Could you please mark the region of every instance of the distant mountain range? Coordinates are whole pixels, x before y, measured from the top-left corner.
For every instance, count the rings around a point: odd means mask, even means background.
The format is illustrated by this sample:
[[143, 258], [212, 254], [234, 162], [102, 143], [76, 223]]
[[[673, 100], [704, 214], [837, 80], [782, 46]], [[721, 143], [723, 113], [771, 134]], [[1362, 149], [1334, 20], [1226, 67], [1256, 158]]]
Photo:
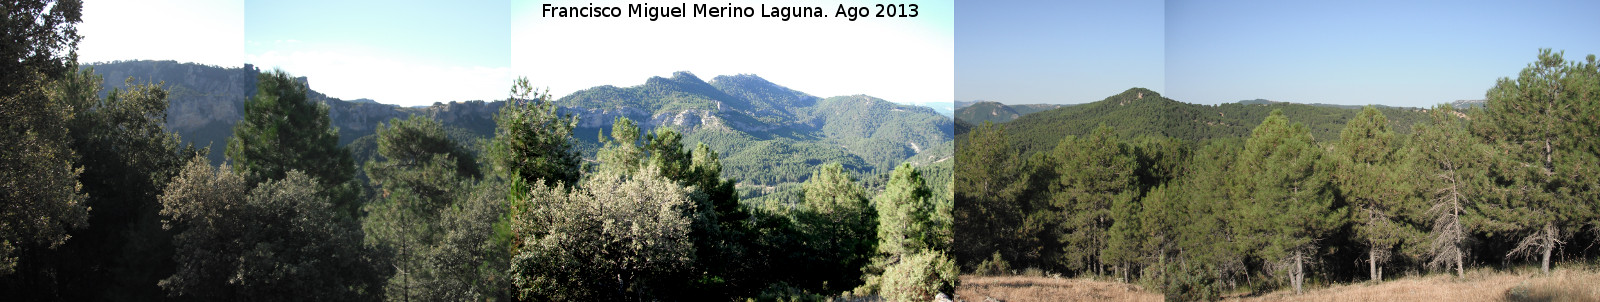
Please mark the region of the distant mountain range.
[[955, 108], [954, 102], [925, 102], [925, 103], [916, 104], [918, 105], [933, 108], [935, 111], [948, 117], [954, 117], [954, 112]]
[[[871, 184], [902, 161], [926, 167], [930, 175], [947, 178], [952, 164], [954, 128], [952, 119], [929, 107], [897, 104], [865, 95], [818, 97], [778, 85], [753, 75], [718, 76], [707, 82], [688, 72], [678, 72], [669, 77], [652, 77], [642, 85], [629, 87], [601, 86], [581, 90], [555, 100], [561, 111], [578, 116], [580, 123], [575, 135], [581, 151], [590, 156], [599, 148], [598, 138], [608, 132], [615, 118], [627, 116], [646, 130], [667, 126], [685, 134], [685, 143], [690, 147], [704, 142], [724, 158], [724, 176], [740, 180], [741, 191], [752, 197], [791, 190], [807, 178], [817, 165], [838, 161]], [[168, 129], [200, 147], [212, 146], [212, 162], [220, 163], [233, 124], [239, 120], [243, 102], [254, 94], [258, 68], [248, 65], [238, 69], [168, 61], [127, 61], [87, 65], [105, 78], [106, 89], [125, 87], [123, 79], [133, 77], [137, 83], [162, 82], [169, 91]], [[375, 147], [373, 134], [378, 123], [415, 114], [439, 120], [459, 139], [470, 146], [493, 135], [493, 117], [504, 101], [449, 101], [423, 107], [406, 107], [377, 103], [369, 99], [343, 100], [316, 93], [313, 80], [302, 78], [313, 89], [310, 97], [328, 105], [333, 124], [339, 129], [341, 144], [348, 144], [360, 163], [370, 158]]]
[[[1316, 105], [1264, 101], [1250, 101], [1217, 105], [1202, 105], [1185, 103], [1163, 97], [1159, 93], [1143, 88], [1133, 88], [1096, 102], [1057, 108], [1020, 116], [1002, 124], [1009, 136], [1029, 153], [1051, 148], [1065, 136], [1087, 134], [1100, 124], [1114, 127], [1119, 136], [1129, 138], [1145, 135], [1170, 137], [1193, 141], [1220, 138], [1245, 138], [1271, 111], [1281, 109], [1291, 121], [1307, 125], [1315, 139], [1321, 141], [1336, 140], [1344, 124], [1358, 113], [1360, 107]], [[1390, 122], [1390, 127], [1400, 134], [1408, 134], [1412, 124], [1427, 119], [1426, 109], [1379, 106]], [[964, 136], [967, 129], [981, 125], [982, 121], [968, 120], [959, 109], [956, 117], [962, 120], [959, 127]], [[962, 109], [986, 108], [979, 103]], [[992, 107], [997, 111], [1004, 107]]]
[[1006, 105], [998, 102], [982, 101], [978, 101], [956, 111], [955, 117], [974, 124], [980, 124], [985, 121], [1000, 123], [1008, 122], [1024, 115], [1073, 105], [1047, 104], [1036, 104]]

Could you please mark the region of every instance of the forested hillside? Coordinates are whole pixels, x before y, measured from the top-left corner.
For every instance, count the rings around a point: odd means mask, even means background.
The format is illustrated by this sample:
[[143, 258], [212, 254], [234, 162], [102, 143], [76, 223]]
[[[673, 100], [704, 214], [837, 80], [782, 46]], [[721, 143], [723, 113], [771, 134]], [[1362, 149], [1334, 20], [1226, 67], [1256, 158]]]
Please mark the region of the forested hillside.
[[[579, 123], [574, 133], [579, 151], [593, 157], [615, 118], [624, 117], [637, 121], [645, 131], [668, 126], [684, 134], [686, 144], [705, 143], [725, 157], [728, 176], [738, 180], [746, 198], [788, 191], [808, 178], [813, 165], [837, 161], [859, 177], [873, 179], [912, 157], [953, 153], [949, 144], [954, 135], [951, 120], [926, 107], [902, 105], [866, 96], [819, 98], [775, 84], [753, 75], [719, 76], [708, 83], [687, 72], [677, 72], [671, 78], [653, 77], [642, 85], [630, 87], [603, 86], [582, 90], [556, 100], [561, 112], [578, 116]], [[160, 83], [172, 92], [167, 126], [198, 147], [222, 148], [230, 134], [226, 131], [238, 120], [243, 101], [252, 96], [256, 78], [261, 72], [256, 67], [226, 68], [168, 61], [127, 61], [88, 65], [83, 68], [139, 83]], [[440, 121], [452, 138], [466, 143], [471, 150], [494, 133], [493, 116], [505, 101], [455, 101], [411, 108], [369, 102], [343, 101], [311, 90], [307, 94], [310, 99], [328, 105], [332, 123], [340, 132], [340, 144], [349, 145], [358, 161], [372, 158], [376, 151], [375, 131], [380, 122], [420, 114]], [[128, 86], [123, 80], [107, 80], [105, 90]], [[209, 157], [213, 163], [222, 163], [223, 155], [214, 151]], [[310, 86], [312, 79], [298, 76], [297, 81]]]
[[1427, 109], [1365, 107], [1359, 110], [1282, 103], [1205, 106], [1180, 103], [1139, 87], [1098, 102], [1027, 115], [1009, 123], [958, 124], [955, 226], [954, 252], [965, 274], [1004, 275], [1026, 270], [1034, 275], [1101, 276], [1142, 284], [1175, 300], [1215, 300], [1224, 295], [1250, 294], [1343, 282], [1383, 282], [1402, 275], [1449, 274], [1461, 278], [1466, 268], [1535, 266], [1547, 274], [1552, 266], [1585, 265], [1600, 256], [1600, 157], [1600, 64], [1593, 55], [1571, 62], [1546, 48], [1515, 78], [1503, 78], [1488, 90], [1485, 104], [1464, 109], [1446, 103]]
[[[1163, 97], [1159, 93], [1142, 88], [1133, 88], [1100, 101], [1028, 114], [1005, 124], [1008, 133], [1025, 152], [1031, 153], [1046, 150], [1067, 135], [1085, 135], [1101, 123], [1114, 128], [1121, 137], [1144, 135], [1168, 137], [1192, 142], [1218, 138], [1240, 138], [1248, 136], [1251, 130], [1273, 111], [1280, 110], [1306, 126], [1314, 140], [1322, 142], [1335, 140], [1340, 130], [1346, 122], [1356, 116], [1359, 110], [1290, 103], [1201, 105], [1185, 103]], [[1426, 118], [1425, 110], [1413, 108], [1378, 107], [1393, 123], [1394, 130], [1402, 134], [1410, 133], [1410, 125]]]
[[957, 110], [954, 117], [972, 123], [981, 123], [987, 121], [997, 123], [1002, 123], [1017, 119], [1023, 115], [1064, 107], [1073, 105], [1038, 104], [1006, 105], [998, 102], [980, 101]]

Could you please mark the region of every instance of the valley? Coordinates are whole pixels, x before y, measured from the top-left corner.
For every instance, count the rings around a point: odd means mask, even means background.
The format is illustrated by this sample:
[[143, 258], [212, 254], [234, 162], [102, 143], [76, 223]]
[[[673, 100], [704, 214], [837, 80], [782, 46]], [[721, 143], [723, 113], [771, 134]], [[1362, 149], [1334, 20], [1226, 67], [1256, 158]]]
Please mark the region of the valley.
[[[891, 168], [904, 161], [925, 167], [931, 178], [949, 180], [953, 154], [954, 121], [931, 108], [899, 104], [864, 95], [819, 97], [790, 89], [753, 75], [717, 76], [708, 82], [689, 72], [678, 72], [669, 77], [654, 77], [637, 86], [619, 87], [608, 85], [589, 88], [555, 99], [561, 113], [576, 116], [580, 122], [574, 134], [579, 152], [590, 158], [601, 146], [599, 138], [609, 133], [612, 120], [625, 117], [637, 122], [645, 132], [667, 126], [684, 134], [686, 147], [705, 142], [724, 159], [725, 176], [739, 181], [740, 194], [748, 200], [775, 194], [789, 195], [820, 164], [838, 162], [870, 186], [881, 186]], [[169, 61], [126, 61], [85, 65], [106, 77], [105, 89], [128, 87], [122, 79], [133, 78], [135, 83], [160, 82], [171, 91], [167, 127], [197, 147], [212, 147], [209, 157], [215, 165], [224, 161], [222, 151], [246, 100], [254, 93], [259, 67], [227, 68]], [[408, 107], [377, 103], [369, 99], [343, 100], [316, 92], [314, 79], [298, 78], [312, 88], [309, 97], [328, 106], [332, 124], [338, 128], [341, 145], [348, 145], [358, 163], [373, 158], [376, 149], [374, 133], [380, 122], [416, 115], [438, 120], [455, 139], [471, 147], [493, 135], [495, 113], [503, 106], [504, 100], [476, 100], [437, 102], [430, 106]], [[934, 186], [943, 196], [949, 196], [947, 186]]]

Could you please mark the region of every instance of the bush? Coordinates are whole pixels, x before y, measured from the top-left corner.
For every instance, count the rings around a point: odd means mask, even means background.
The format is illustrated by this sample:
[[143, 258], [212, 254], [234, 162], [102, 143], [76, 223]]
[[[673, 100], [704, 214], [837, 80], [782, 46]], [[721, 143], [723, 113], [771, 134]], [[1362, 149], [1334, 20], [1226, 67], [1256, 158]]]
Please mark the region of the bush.
[[1166, 300], [1175, 301], [1212, 301], [1220, 299], [1222, 291], [1222, 286], [1217, 278], [1209, 273], [1214, 271], [1209, 265], [1198, 267], [1190, 265], [1170, 264], [1167, 270], [1167, 276], [1162, 284], [1161, 289]]
[[989, 276], [1007, 274], [1010, 272], [1009, 263], [1003, 259], [999, 252], [995, 252], [990, 259], [983, 261], [974, 268], [973, 273], [982, 276]]
[[934, 251], [922, 251], [908, 256], [885, 270], [880, 295], [888, 301], [931, 301], [936, 294], [953, 292], [958, 278], [954, 261], [942, 253]]

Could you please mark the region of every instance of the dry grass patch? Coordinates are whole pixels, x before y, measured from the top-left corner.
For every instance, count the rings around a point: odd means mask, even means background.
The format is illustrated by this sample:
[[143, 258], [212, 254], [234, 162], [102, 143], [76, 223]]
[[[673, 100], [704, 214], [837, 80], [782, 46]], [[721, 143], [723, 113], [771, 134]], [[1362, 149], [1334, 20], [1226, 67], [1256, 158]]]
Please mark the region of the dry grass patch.
[[1158, 293], [1147, 291], [1140, 286], [1124, 283], [1083, 279], [1072, 279], [1045, 277], [1007, 276], [997, 276], [991, 277], [966, 275], [961, 277], [961, 284], [956, 291], [956, 299], [971, 302], [981, 302], [991, 298], [997, 301], [1012, 302], [1055, 301], [1162, 301], [1162, 296]]
[[1437, 274], [1421, 277], [1411, 277], [1387, 281], [1379, 284], [1365, 283], [1340, 285], [1307, 291], [1304, 295], [1295, 295], [1292, 290], [1282, 290], [1256, 297], [1239, 299], [1243, 301], [1600, 301], [1600, 272], [1580, 269], [1556, 269], [1548, 276], [1544, 276], [1535, 271], [1499, 272], [1480, 270], [1469, 272], [1464, 278], [1457, 278], [1453, 275]]
[[[1470, 271], [1462, 278], [1444, 274], [1402, 278], [1377, 284], [1367, 283], [1335, 285], [1330, 287], [1310, 289], [1303, 295], [1295, 295], [1291, 289], [1281, 290], [1252, 297], [1228, 297], [1227, 301], [1600, 301], [1600, 271], [1583, 268], [1557, 268], [1548, 277], [1535, 270], [1524, 269], [1506, 272], [1483, 269]], [[962, 284], [957, 290], [957, 299], [972, 302], [982, 302], [989, 298], [1005, 302], [1053, 301], [1161, 301], [1163, 297], [1160, 293], [1131, 284], [1109, 281], [1018, 276], [986, 277], [961, 276]]]

